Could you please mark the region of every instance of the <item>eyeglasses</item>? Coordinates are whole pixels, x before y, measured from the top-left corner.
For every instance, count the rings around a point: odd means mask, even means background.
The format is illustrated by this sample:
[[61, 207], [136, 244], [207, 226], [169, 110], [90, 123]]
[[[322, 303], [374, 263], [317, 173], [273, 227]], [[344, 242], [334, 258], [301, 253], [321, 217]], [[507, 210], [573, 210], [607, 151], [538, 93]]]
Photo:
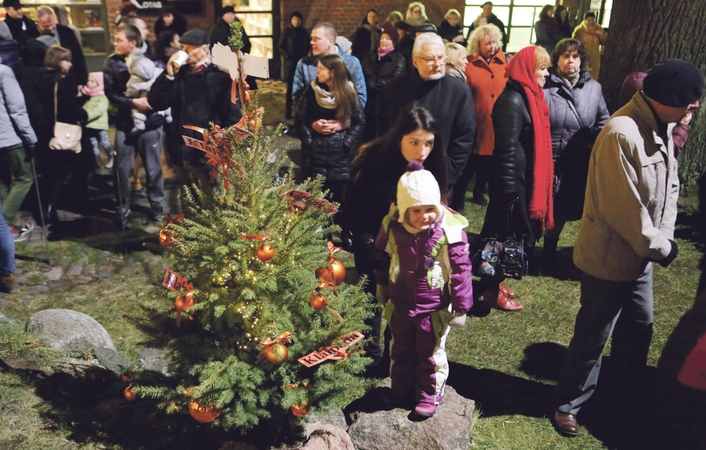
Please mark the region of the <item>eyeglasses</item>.
[[441, 56], [437, 56], [423, 57], [419, 57], [417, 58], [429, 64], [432, 64], [436, 62], [440, 63], [444, 63], [447, 59], [445, 55]]

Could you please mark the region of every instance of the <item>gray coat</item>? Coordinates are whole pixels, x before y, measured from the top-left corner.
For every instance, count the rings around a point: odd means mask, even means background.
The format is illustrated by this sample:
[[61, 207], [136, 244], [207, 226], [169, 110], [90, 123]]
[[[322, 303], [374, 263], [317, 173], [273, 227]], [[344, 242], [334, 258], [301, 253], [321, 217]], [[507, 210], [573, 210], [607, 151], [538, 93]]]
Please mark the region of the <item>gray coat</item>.
[[0, 149], [4, 149], [13, 148], [22, 145], [33, 145], [37, 143], [37, 138], [34, 131], [31, 126], [28, 115], [23, 94], [12, 70], [8, 67], [4, 65], [0, 65], [0, 108]]
[[608, 112], [600, 84], [591, 78], [588, 72], [582, 71], [576, 85], [570, 90], [552, 69], [544, 87], [545, 100], [550, 110], [550, 121], [555, 174], [555, 217], [564, 220], [578, 220], [581, 216], [590, 155], [595, 139], [609, 118]]

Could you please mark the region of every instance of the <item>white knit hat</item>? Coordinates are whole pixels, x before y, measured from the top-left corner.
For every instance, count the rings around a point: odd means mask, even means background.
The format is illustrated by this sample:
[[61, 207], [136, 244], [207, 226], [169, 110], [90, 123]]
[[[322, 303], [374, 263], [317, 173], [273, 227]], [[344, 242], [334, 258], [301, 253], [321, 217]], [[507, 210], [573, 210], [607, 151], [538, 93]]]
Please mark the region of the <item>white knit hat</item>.
[[411, 207], [426, 205], [434, 205], [439, 213], [441, 198], [439, 185], [434, 176], [428, 171], [424, 170], [422, 164], [418, 162], [410, 162], [407, 167], [407, 171], [400, 177], [397, 187], [397, 205], [399, 213], [398, 220], [400, 223], [404, 221], [406, 210]]

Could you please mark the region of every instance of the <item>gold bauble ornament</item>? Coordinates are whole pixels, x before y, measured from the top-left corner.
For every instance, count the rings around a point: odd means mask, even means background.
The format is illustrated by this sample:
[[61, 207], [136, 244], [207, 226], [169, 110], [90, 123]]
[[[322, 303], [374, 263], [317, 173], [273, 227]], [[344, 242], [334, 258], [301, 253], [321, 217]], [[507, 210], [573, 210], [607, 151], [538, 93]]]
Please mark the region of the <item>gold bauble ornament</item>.
[[294, 416], [299, 417], [303, 417], [305, 416], [309, 413], [310, 409], [310, 405], [307, 403], [309, 402], [305, 402], [301, 404], [296, 404], [291, 406], [291, 411]]
[[320, 293], [312, 292], [310, 299], [310, 304], [313, 309], [317, 310], [321, 310], [326, 308], [328, 301], [326, 296]]
[[262, 244], [257, 248], [256, 252], [257, 258], [261, 261], [266, 262], [274, 258], [275, 254], [274, 248], [269, 244]]
[[316, 269], [315, 274], [317, 278], [322, 282], [337, 285], [344, 281], [346, 273], [345, 267], [341, 261], [330, 256], [327, 261], [330, 265], [330, 267], [323, 267]]
[[262, 353], [263, 357], [269, 362], [274, 365], [279, 365], [283, 363], [288, 357], [288, 348], [283, 344], [278, 342], [266, 348]]
[[175, 299], [175, 307], [177, 312], [182, 312], [194, 305], [195, 301], [193, 297], [193, 293], [190, 292], [184, 295], [181, 295]]
[[169, 234], [166, 229], [166, 225], [165, 227], [161, 228], [159, 232], [159, 241], [161, 245], [165, 247], [174, 245], [173, 244], [173, 239]]
[[216, 409], [212, 406], [201, 407], [196, 400], [192, 400], [189, 404], [189, 412], [192, 417], [197, 421], [201, 423], [211, 423], [219, 416], [221, 412]]
[[131, 390], [132, 385], [130, 385], [125, 388], [124, 393], [124, 398], [128, 401], [132, 401], [136, 399], [137, 395]]

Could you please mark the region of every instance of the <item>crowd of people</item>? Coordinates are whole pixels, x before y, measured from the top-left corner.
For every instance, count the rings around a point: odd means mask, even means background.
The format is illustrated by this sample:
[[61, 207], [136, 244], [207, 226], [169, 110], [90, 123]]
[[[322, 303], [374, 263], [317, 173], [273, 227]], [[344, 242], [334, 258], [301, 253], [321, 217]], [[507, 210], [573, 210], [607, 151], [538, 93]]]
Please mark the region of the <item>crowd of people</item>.
[[[316, 23], [310, 34], [311, 52], [304, 55], [306, 35], [301, 31], [303, 15], [296, 11], [280, 44], [291, 85], [287, 114], [295, 116], [294, 129], [302, 141], [302, 168], [305, 176], [325, 175], [330, 197], [340, 203], [341, 243], [353, 250], [357, 272], [368, 277], [367, 289], [386, 308], [369, 321], [372, 339], [366, 350], [382, 373], [392, 376], [391, 391], [381, 400], [392, 406], [408, 406], [419, 418], [434, 416], [449, 371], [443, 346], [450, 328], [461, 325], [469, 310], [480, 313], [490, 307], [510, 312], [523, 309], [517, 294], [503, 285], [507, 272], [481, 273], [470, 285], [471, 257], [487, 239], [519, 241], [523, 255], [520, 275], [554, 270], [560, 234], [568, 221], [581, 220], [573, 261], [584, 273], [576, 328], [553, 400], [552, 422], [562, 436], [578, 435], [577, 412], [595, 391], [602, 353], [612, 332], [619, 375], [614, 378], [616, 395], [634, 401], [642, 386], [633, 376], [644, 373], [652, 323], [652, 261], [667, 267], [679, 250], [673, 238], [678, 184], [674, 154], [688, 136], [688, 123], [704, 92], [704, 75], [691, 63], [671, 59], [638, 76], [631, 74], [625, 83], [626, 103], [611, 119], [597, 77], [600, 70], [600, 49], [608, 37], [591, 12], [572, 30], [566, 7], [544, 6], [535, 25], [536, 44], [508, 55], [505, 25], [492, 13], [493, 2], [482, 4], [482, 12], [464, 37], [460, 12], [449, 9], [438, 28], [429, 22], [423, 3], [411, 2], [405, 14], [393, 10], [381, 24], [379, 11], [370, 8], [348, 40], [338, 35], [331, 23]], [[487, 207], [480, 237], [470, 247], [462, 230], [467, 223], [457, 212], [464, 209], [468, 186], [475, 176], [472, 201]], [[387, 352], [381, 336], [382, 313], [391, 330], [390, 367], [384, 365]], [[543, 239], [542, 259], [535, 256], [535, 244]], [[302, 49], [298, 61], [292, 49]]]
[[[393, 11], [384, 17], [370, 8], [347, 40], [325, 21], [306, 31], [303, 13], [293, 11], [279, 43], [287, 86], [286, 112], [301, 143], [302, 177], [324, 176], [329, 197], [342, 206], [335, 219], [342, 229], [340, 242], [354, 253], [357, 272], [368, 277], [367, 291], [382, 304], [392, 332], [389, 405], [414, 404], [415, 414], [430, 418], [441, 401], [448, 368], [443, 346], [450, 327], [462, 325], [468, 311], [494, 307], [505, 312], [522, 310], [518, 294], [505, 287], [503, 270], [481, 273], [471, 282], [471, 256], [487, 238], [519, 240], [522, 254], [519, 276], [553, 269], [560, 235], [566, 222], [581, 220], [573, 260], [584, 273], [575, 332], [555, 395], [553, 421], [560, 434], [573, 437], [579, 432], [575, 414], [594, 392], [600, 368], [600, 356], [612, 332], [614, 355], [629, 376], [640, 372], [645, 364], [652, 323], [652, 262], [669, 265], [679, 250], [673, 238], [678, 188], [674, 145], [683, 146], [691, 115], [704, 92], [704, 76], [693, 64], [675, 59], [662, 62], [638, 78], [629, 77], [627, 104], [610, 118], [597, 76], [600, 70], [600, 49], [608, 37], [590, 12], [572, 32], [566, 7], [544, 6], [535, 25], [536, 44], [508, 54], [508, 34], [489, 1], [464, 36], [460, 12], [450, 8], [438, 28], [429, 21], [423, 2], [411, 2], [406, 12]], [[211, 62], [210, 46], [227, 42], [230, 23], [237, 19], [233, 7], [224, 7], [211, 32], [187, 28], [185, 20], [167, 6], [153, 28], [157, 39], [152, 49], [147, 43], [148, 29], [132, 8], [124, 8], [103, 72], [89, 73], [76, 35], [47, 6], [37, 9], [37, 24], [23, 15], [19, 0], [5, 0], [6, 23], [0, 22], [0, 131], [0, 157], [3, 161], [0, 274], [3, 290], [14, 289], [14, 245], [32, 232], [33, 224], [19, 220], [19, 208], [32, 187], [35, 162], [41, 196], [51, 223], [57, 223], [64, 182], [72, 174], [85, 188], [90, 171], [98, 165], [112, 167], [116, 182], [117, 224], [126, 227], [131, 201], [130, 175], [137, 154], [145, 165], [150, 220], [161, 222], [164, 210], [164, 183], [160, 158], [165, 134], [169, 159], [180, 167], [180, 181], [187, 183], [186, 165], [196, 169], [196, 183], [208, 190], [203, 154], [182, 143], [183, 126], [234, 125], [241, 117], [240, 103], [231, 101], [231, 77]], [[487, 208], [479, 239], [469, 245], [463, 216], [468, 186], [475, 177], [471, 200]], [[366, 347], [374, 368], [386, 373], [381, 312], [369, 320], [371, 339]], [[77, 152], [75, 145], [57, 143], [60, 124], [82, 127]], [[109, 104], [114, 108], [115, 141], [107, 139]], [[637, 384], [625, 381], [621, 393], [636, 392]], [[535, 255], [535, 244], [544, 238], [541, 263]]]
[[[231, 80], [228, 74], [211, 63], [210, 50], [213, 43], [227, 41], [229, 23], [237, 19], [232, 7], [225, 7], [210, 33], [197, 29], [187, 31], [186, 20], [171, 7], [164, 7], [154, 25], [155, 41], [150, 45], [147, 40], [150, 30], [133, 5], [127, 3], [121, 8], [113, 38], [114, 52], [105, 59], [102, 72], [89, 72], [76, 29], [60, 23], [63, 9], [43, 6], [36, 9], [36, 22], [25, 15], [20, 0], [4, 0], [5, 20], [0, 22], [0, 83], [2, 87], [2, 136], [0, 140], [0, 156], [3, 162], [0, 177], [0, 197], [11, 240], [15, 242], [26, 240], [35, 227], [34, 221], [21, 219], [20, 209], [24, 203], [34, 216], [47, 217], [54, 235], [61, 229], [58, 211], [62, 203], [66, 203], [64, 187], [70, 179], [76, 189], [71, 191], [72, 202], [90, 211], [88, 192], [90, 179], [99, 169], [114, 173], [117, 206], [115, 220], [120, 227], [128, 226], [136, 155], [145, 167], [144, 187], [149, 206], [148, 219], [161, 224], [165, 199], [161, 157], [164, 141], [172, 163], [178, 165], [180, 180], [186, 182], [184, 160], [197, 169], [205, 167], [200, 157], [182, 144], [180, 137], [183, 124], [207, 127], [212, 123], [222, 126], [234, 125], [241, 117], [240, 102], [230, 102]], [[25, 200], [36, 181], [37, 196]], [[115, 139], [111, 142], [108, 132], [112, 123], [115, 128]], [[242, 39], [247, 47], [249, 41], [246, 33]]]

